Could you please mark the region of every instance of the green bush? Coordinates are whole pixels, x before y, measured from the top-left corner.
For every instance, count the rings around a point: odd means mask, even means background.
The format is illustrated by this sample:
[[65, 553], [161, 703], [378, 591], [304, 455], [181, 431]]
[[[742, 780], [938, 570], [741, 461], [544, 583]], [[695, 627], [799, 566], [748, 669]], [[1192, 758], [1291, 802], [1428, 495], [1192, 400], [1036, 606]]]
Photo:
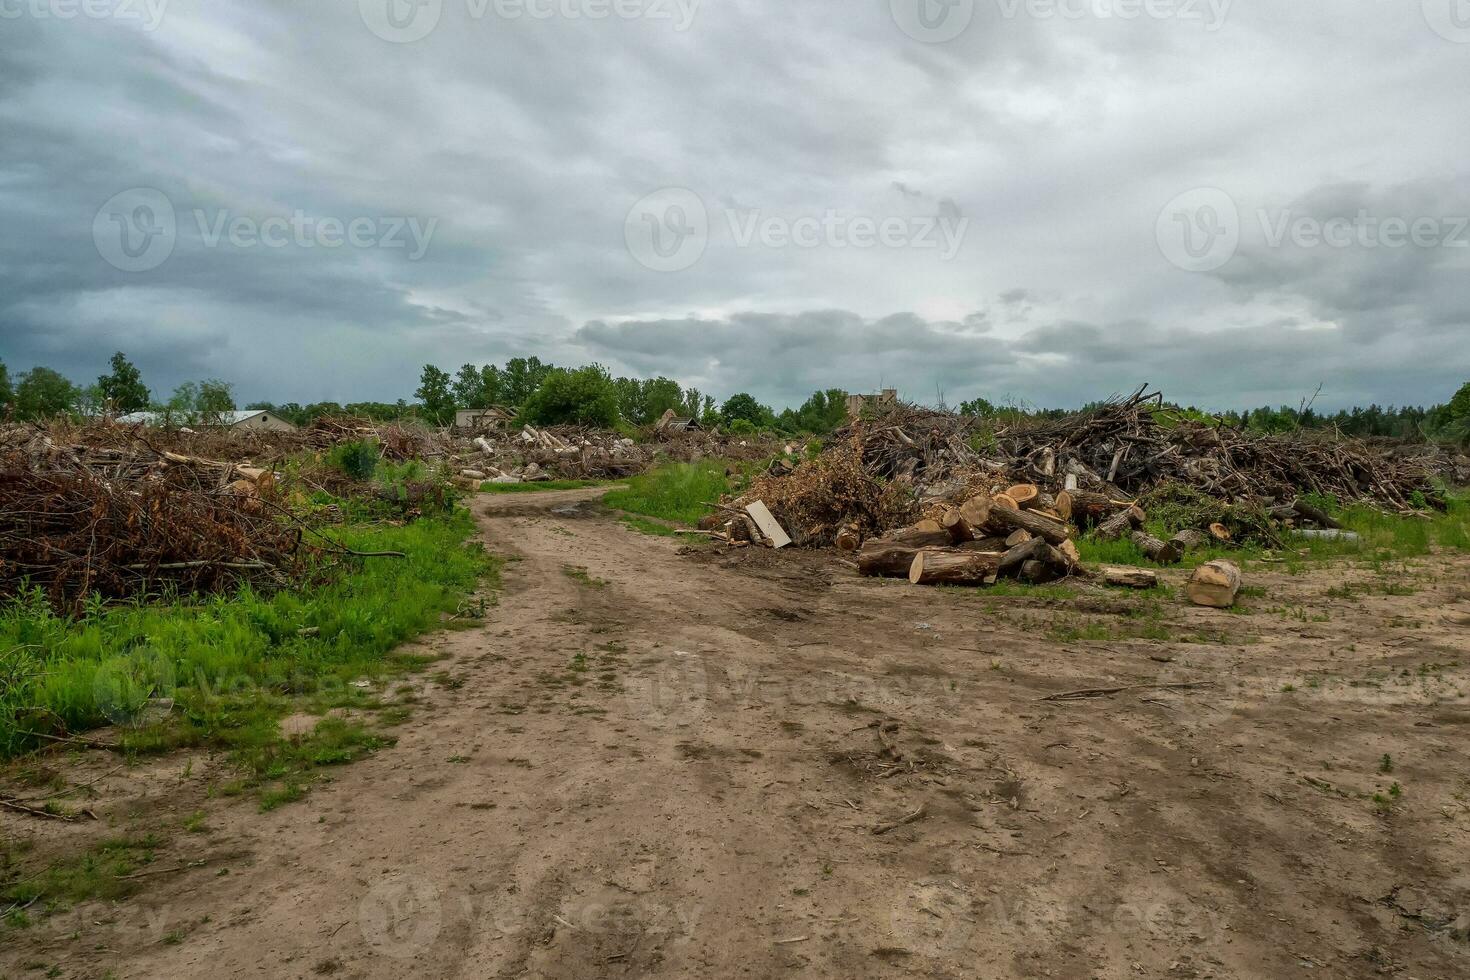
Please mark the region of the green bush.
[[757, 431], [756, 426], [751, 422], [743, 418], [737, 418], [730, 423], [729, 428], [732, 434], [742, 435], [753, 434]]
[[370, 480], [376, 471], [379, 461], [379, 448], [371, 441], [352, 441], [339, 444], [332, 449], [328, 457], [330, 464], [354, 480], [365, 481]]
[[616, 389], [605, 369], [595, 365], [575, 370], [556, 369], [549, 373], [526, 403], [521, 414], [526, 421], [539, 425], [576, 424], [609, 428], [617, 423], [619, 415]]

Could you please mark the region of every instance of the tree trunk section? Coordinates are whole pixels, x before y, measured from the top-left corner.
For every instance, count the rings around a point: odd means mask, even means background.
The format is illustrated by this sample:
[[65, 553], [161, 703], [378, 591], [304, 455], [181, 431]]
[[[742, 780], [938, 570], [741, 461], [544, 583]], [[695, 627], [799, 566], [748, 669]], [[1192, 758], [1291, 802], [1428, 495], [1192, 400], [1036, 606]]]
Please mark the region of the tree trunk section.
[[1176, 533], [1171, 540], [1180, 547], [1184, 554], [1204, 547], [1208, 542], [1208, 536], [1199, 530], [1185, 529]]
[[1299, 498], [1293, 502], [1292, 507], [1294, 512], [1316, 523], [1322, 527], [1332, 529], [1342, 529], [1342, 525], [1324, 511]]
[[881, 539], [873, 539], [863, 544], [857, 555], [858, 571], [862, 576], [905, 577], [919, 549], [915, 547], [899, 544]]
[[1227, 560], [1217, 559], [1206, 563], [1197, 568], [1186, 585], [1187, 596], [1193, 604], [1216, 608], [1229, 608], [1235, 604], [1241, 584], [1241, 572], [1237, 565]]
[[1174, 541], [1164, 542], [1144, 531], [1140, 530], [1134, 532], [1131, 539], [1149, 559], [1159, 564], [1170, 565], [1179, 563], [1183, 556], [1183, 548]]
[[[944, 546], [952, 542], [951, 534], [935, 522], [921, 522], [921, 524], [897, 530], [888, 535], [870, 542], [875, 543], [880, 542], [895, 545], [901, 545], [913, 548], [931, 546]], [[924, 526], [933, 524], [932, 528]]]
[[1103, 572], [1103, 583], [1110, 586], [1140, 589], [1155, 588], [1159, 582], [1157, 573], [1146, 569], [1122, 567], [1104, 567]]
[[952, 541], [957, 544], [973, 540], [977, 537], [976, 529], [971, 527], [969, 523], [964, 518], [960, 508], [949, 508], [940, 519], [940, 524], [949, 534]]
[[965, 502], [960, 508], [961, 517], [977, 535], [987, 522], [992, 508], [991, 498], [985, 494], [978, 494]]
[[1019, 573], [1025, 562], [1041, 560], [1050, 547], [1044, 539], [1039, 537], [1032, 537], [1028, 535], [1026, 539], [1018, 543], [1005, 552], [999, 561], [998, 570], [1002, 574]]
[[1058, 545], [1070, 538], [1073, 530], [1064, 523], [1030, 512], [1002, 507], [992, 509], [989, 522], [992, 530], [1008, 533], [1017, 530], [1024, 530], [1043, 538], [1049, 543]]
[[852, 552], [858, 550], [862, 543], [862, 535], [856, 525], [847, 525], [840, 530], [836, 536], [835, 543], [838, 549], [844, 552]]
[[1057, 577], [1051, 567], [1043, 561], [1026, 561], [1021, 567], [1019, 579], [1031, 584], [1040, 584], [1051, 581]]
[[992, 583], [996, 578], [1000, 555], [960, 549], [921, 549], [915, 554], [908, 572], [909, 581], [913, 584], [924, 585], [957, 585], [974, 586]]
[[1033, 484], [1015, 484], [1004, 492], [1022, 508], [1030, 506], [1039, 496], [1039, 488]]
[[1130, 509], [1124, 509], [1119, 511], [1098, 524], [1094, 532], [1099, 539], [1106, 540], [1117, 540], [1134, 529], [1133, 515]]

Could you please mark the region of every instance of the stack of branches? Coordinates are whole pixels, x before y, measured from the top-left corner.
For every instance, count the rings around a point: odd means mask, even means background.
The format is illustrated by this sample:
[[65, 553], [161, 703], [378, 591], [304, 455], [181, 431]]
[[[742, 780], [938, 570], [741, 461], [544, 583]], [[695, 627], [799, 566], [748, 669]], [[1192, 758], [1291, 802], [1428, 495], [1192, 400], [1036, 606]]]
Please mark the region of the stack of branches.
[[94, 594], [109, 600], [155, 595], [167, 590], [188, 593], [217, 592], [243, 583], [283, 584], [300, 571], [304, 555], [299, 530], [283, 525], [253, 480], [241, 477], [233, 465], [137, 448], [57, 447], [36, 439], [25, 447], [9, 447], [0, 458], [0, 597], [10, 598], [25, 590], [40, 588], [60, 612], [75, 613]]
[[842, 533], [866, 536], [908, 523], [916, 516], [916, 506], [911, 490], [901, 484], [873, 479], [865, 467], [861, 435], [853, 433], [845, 441], [831, 446], [816, 459], [803, 461], [787, 475], [765, 474], [757, 478], [741, 498], [742, 502], [763, 501], [798, 546], [832, 545]]
[[996, 433], [1000, 454], [1013, 471], [1042, 484], [1070, 474], [1085, 488], [1115, 496], [1138, 495], [1164, 483], [1183, 484], [1228, 503], [1286, 504], [1305, 493], [1405, 511], [1410, 510], [1417, 493], [1428, 503], [1444, 506], [1428, 469], [1418, 461], [1386, 453], [1363, 442], [1310, 432], [1258, 437], [1221, 424], [1208, 424], [1165, 409], [1162, 393], [1149, 393], [1145, 385], [1131, 396], [1057, 420], [1019, 423]]
[[75, 420], [61, 415], [48, 420], [0, 427], [0, 452], [31, 444], [41, 437], [56, 446], [79, 446], [97, 449], [139, 444], [155, 454], [169, 452], [198, 459], [260, 460], [265, 465], [308, 447], [308, 433], [260, 429], [210, 428], [195, 431], [184, 427], [155, 427], [138, 424], [125, 425], [106, 418]]
[[[1322, 496], [1409, 514], [1424, 506], [1445, 506], [1423, 453], [1408, 453], [1316, 432], [1261, 437], [1174, 411], [1145, 386], [1128, 397], [1061, 418], [1013, 422], [991, 431], [983, 421], [905, 405], [878, 418], [857, 421], [819, 459], [764, 478], [737, 502], [765, 501], [798, 544], [829, 544], [853, 551], [872, 537], [934, 539], [937, 524], [949, 531], [962, 526], [954, 512], [975, 499], [994, 500], [1000, 508], [990, 522], [1004, 529], [1014, 512], [1048, 530], [1089, 531], [1104, 539], [1130, 538], [1152, 559], [1167, 565], [1203, 540], [1252, 541], [1280, 547], [1283, 527], [1339, 527], [1313, 500]], [[1180, 540], [1155, 539], [1142, 527], [1148, 518]], [[1048, 552], [1047, 574], [1066, 567]], [[976, 540], [1001, 537], [991, 525]], [[917, 532], [906, 524], [923, 517]], [[968, 538], [950, 543], [972, 547]]]
[[317, 417], [304, 434], [305, 442], [313, 448], [328, 449], [345, 442], [377, 442], [383, 457], [396, 462], [442, 457], [448, 454], [447, 436], [421, 425], [409, 422], [394, 422], [378, 423], [356, 416], [341, 415]]
[[979, 419], [908, 405], [899, 405], [892, 411], [876, 418], [860, 420], [835, 433], [834, 440], [856, 440], [866, 472], [873, 477], [917, 486], [941, 484], [979, 469], [1001, 470], [1003, 465], [984, 458], [971, 447], [970, 440], [978, 428]]

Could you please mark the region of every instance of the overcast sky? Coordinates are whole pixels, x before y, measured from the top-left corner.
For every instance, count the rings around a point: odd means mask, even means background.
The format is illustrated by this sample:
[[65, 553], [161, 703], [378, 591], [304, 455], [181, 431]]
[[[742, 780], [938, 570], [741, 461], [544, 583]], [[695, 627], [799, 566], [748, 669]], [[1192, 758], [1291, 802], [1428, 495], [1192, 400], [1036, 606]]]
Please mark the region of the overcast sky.
[[1323, 382], [1319, 405], [1444, 402], [1470, 375], [1470, 3], [1465, 0], [301, 0], [0, 0], [0, 356], [14, 373], [42, 363], [89, 382], [116, 348], [131, 355], [156, 393], [201, 376], [232, 380], [242, 401], [410, 398], [423, 362], [449, 368], [534, 353], [564, 365], [600, 361], [617, 373], [664, 374], [722, 397], [742, 389], [782, 406], [817, 388], [898, 388], [912, 400], [987, 398], [1067, 407], [1150, 381], [1177, 400], [1216, 408], [1297, 402]]

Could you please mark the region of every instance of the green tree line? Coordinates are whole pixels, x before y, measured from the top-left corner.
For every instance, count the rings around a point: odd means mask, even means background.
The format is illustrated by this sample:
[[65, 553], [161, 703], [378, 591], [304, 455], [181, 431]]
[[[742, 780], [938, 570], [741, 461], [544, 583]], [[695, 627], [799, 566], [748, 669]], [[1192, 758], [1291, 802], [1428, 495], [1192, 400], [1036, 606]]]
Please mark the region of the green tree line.
[[[650, 379], [616, 377], [600, 364], [563, 368], [532, 356], [511, 358], [502, 365], [462, 365], [454, 375], [432, 364], [424, 365], [414, 402], [252, 402], [247, 409], [270, 411], [301, 426], [323, 416], [349, 414], [380, 421], [419, 419], [437, 425], [452, 423], [456, 409], [513, 408], [532, 424], [576, 423], [604, 427], [652, 425], [667, 412], [732, 431], [828, 434], [847, 422], [845, 393], [839, 389], [817, 390], [798, 407], [777, 411], [746, 392], [735, 393], [719, 404], [713, 396], [663, 376]], [[50, 367], [38, 366], [12, 377], [0, 360], [0, 416], [23, 420], [62, 415], [124, 414], [148, 409], [184, 425], [237, 409], [232, 385], [216, 378], [184, 383], [166, 397], [154, 396], [124, 352], [116, 352], [94, 384], [78, 385]], [[1446, 440], [1470, 446], [1470, 385], [1467, 381], [1447, 403], [1430, 407], [1372, 405], [1323, 414], [1308, 406], [1205, 413], [1192, 407], [1170, 406], [1180, 412], [1266, 435], [1304, 429], [1335, 429], [1347, 436]], [[1052, 418], [1067, 414], [1064, 410], [999, 406], [979, 395], [960, 404], [960, 414], [997, 419]]]

